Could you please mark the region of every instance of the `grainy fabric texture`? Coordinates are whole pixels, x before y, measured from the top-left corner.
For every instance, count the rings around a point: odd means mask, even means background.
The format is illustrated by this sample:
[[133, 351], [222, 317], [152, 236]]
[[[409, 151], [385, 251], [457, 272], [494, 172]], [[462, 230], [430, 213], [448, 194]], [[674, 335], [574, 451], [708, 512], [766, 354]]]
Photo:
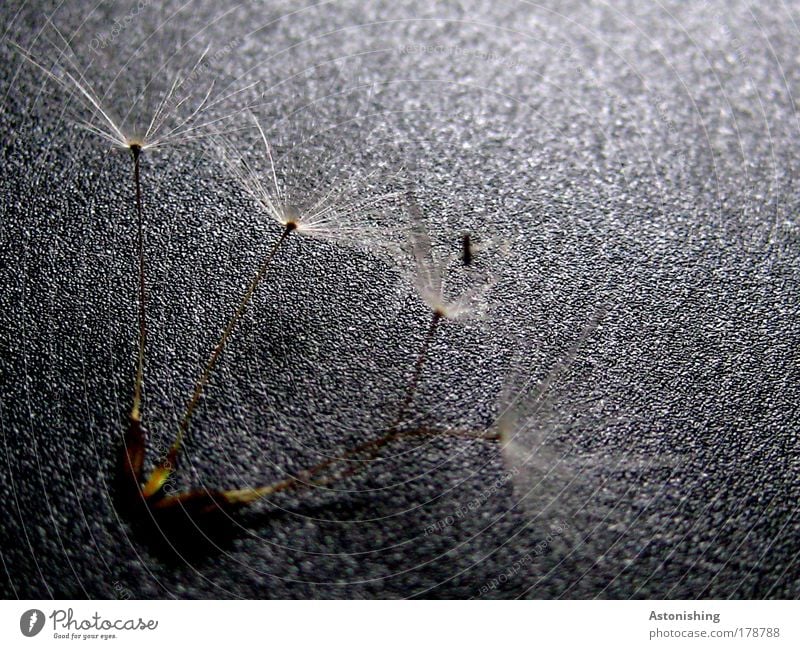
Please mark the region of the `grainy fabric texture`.
[[[798, 116], [794, 99], [800, 85], [797, 3], [698, 2], [263, 2], [3, 3], [0, 96], [0, 432], [0, 593], [6, 597], [349, 598], [594, 598], [796, 597], [800, 589], [800, 413]], [[455, 250], [467, 231], [497, 278], [485, 319], [442, 323], [431, 345], [411, 411], [431, 427], [489, 430], [526, 380], [548, 384], [547, 405], [527, 412], [516, 430], [546, 437], [549, 448], [525, 455], [494, 441], [445, 436], [398, 441], [363, 470], [330, 485], [269, 498], [236, 517], [234, 534], [208, 548], [199, 534], [173, 552], [131, 523], [118, 505], [114, 477], [131, 400], [136, 350], [136, 226], [129, 154], [81, 128], [80, 96], [69, 93], [19, 51], [53, 62], [66, 43], [87, 79], [113, 112], [139, 127], [181, 69], [185, 87], [220, 97], [246, 89], [210, 109], [221, 115], [250, 108], [217, 124], [220, 134], [141, 154], [149, 304], [144, 416], [152, 450], [169, 445], [194, 382], [238, 298], [281, 231], [240, 188], [221, 159], [220, 140], [264, 161], [249, 112], [263, 125], [285, 178], [300, 194], [361, 173], [360, 198], [410, 184], [432, 239]], [[288, 238], [221, 359], [193, 421], [174, 487], [238, 488], [276, 481], [372, 437], [392, 422], [431, 316], [391, 257], [337, 242]]]

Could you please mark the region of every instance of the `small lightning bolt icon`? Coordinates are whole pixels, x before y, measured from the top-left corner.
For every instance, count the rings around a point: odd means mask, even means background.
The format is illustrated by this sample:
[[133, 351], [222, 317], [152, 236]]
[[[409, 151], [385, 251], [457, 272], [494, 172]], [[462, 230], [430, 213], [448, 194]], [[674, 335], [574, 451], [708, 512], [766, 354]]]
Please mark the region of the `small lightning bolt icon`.
[[31, 631], [36, 623], [38, 618], [37, 614], [34, 610], [30, 615], [29, 624], [29, 631]]

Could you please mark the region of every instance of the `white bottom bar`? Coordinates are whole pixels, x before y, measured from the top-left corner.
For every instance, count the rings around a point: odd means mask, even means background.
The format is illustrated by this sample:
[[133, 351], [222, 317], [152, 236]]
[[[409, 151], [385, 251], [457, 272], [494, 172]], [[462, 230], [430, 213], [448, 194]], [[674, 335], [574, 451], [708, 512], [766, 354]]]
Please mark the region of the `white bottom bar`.
[[442, 646], [459, 648], [556, 647], [565, 645], [583, 647], [675, 647], [679, 646], [744, 647], [800, 647], [798, 628], [800, 603], [796, 601], [642, 601], [624, 602], [602, 601], [468, 601], [462, 602], [380, 601], [111, 601], [0, 601], [0, 647], [61, 646], [94, 646], [98, 643], [116, 647], [178, 646], [263, 647], [341, 647], [398, 648]]

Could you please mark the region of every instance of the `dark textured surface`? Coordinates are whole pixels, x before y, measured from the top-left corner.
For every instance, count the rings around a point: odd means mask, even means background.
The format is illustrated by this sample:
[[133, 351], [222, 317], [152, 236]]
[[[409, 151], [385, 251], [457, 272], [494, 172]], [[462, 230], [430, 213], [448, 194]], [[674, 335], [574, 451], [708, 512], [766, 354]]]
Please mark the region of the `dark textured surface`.
[[[253, 2], [223, 8], [212, 2], [146, 8], [99, 54], [88, 75], [101, 87], [115, 79], [116, 111], [129, 108], [131, 92], [183, 41], [188, 62], [210, 44], [210, 75], [221, 89], [261, 81], [249, 94], [279, 151], [296, 151], [309, 179], [403, 163], [413, 171], [420, 202], [438, 236], [469, 230], [510, 242], [490, 324], [445, 324], [434, 346], [416, 408], [429, 422], [490, 426], [505, 373], [522, 358], [542, 378], [603, 303], [609, 311], [553, 394], [561, 441], [573, 456], [590, 459], [564, 486], [564, 501], [584, 504], [566, 517], [570, 532], [543, 546], [550, 527], [517, 502], [496, 444], [448, 439], [400, 445], [367, 473], [305, 499], [277, 498], [246, 518], [242, 532], [219, 552], [173, 560], [155, 551], [115, 511], [111, 479], [130, 400], [135, 344], [135, 269], [129, 159], [74, 126], [67, 96], [9, 46], [9, 38], [37, 52], [53, 51], [38, 35], [48, 14], [89, 64], [92, 40], [130, 12], [126, 6], [3, 4], [0, 236], [0, 376], [2, 593], [8, 597], [472, 597], [796, 597], [800, 587], [798, 413], [798, 118], [798, 7], [783, 3], [765, 10], [742, 3], [464, 3], [451, 4], [329, 3], [305, 7], [290, 3]], [[184, 484], [230, 487], [271, 481], [372, 434], [399, 400], [427, 323], [426, 311], [390, 265], [350, 249], [306, 239], [291, 242], [256, 297], [198, 412], [181, 474]], [[260, 217], [207, 147], [194, 143], [143, 157], [151, 302], [145, 416], [156, 445], [169, 440], [199, 366], [278, 228]]]

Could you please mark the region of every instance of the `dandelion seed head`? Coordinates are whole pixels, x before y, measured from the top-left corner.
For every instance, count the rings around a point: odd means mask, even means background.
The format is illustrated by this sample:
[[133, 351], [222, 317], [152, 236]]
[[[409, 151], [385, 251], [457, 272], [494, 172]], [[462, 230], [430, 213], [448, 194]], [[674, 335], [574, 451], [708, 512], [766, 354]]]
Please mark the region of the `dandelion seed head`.
[[366, 174], [352, 173], [344, 179], [335, 178], [322, 184], [321, 190], [318, 179], [310, 179], [309, 170], [284, 170], [285, 159], [274, 155], [272, 147], [260, 122], [251, 114], [252, 121], [258, 133], [262, 152], [261, 160], [256, 160], [240, 151], [231, 140], [221, 134], [216, 138], [221, 157], [227, 169], [265, 216], [304, 235], [374, 252], [391, 252], [398, 244], [400, 228], [392, 225], [400, 193], [393, 191], [373, 193], [367, 192], [376, 179], [376, 172]]
[[651, 478], [660, 475], [662, 469], [672, 470], [674, 464], [642, 448], [627, 444], [624, 453], [604, 445], [586, 447], [584, 431], [600, 431], [627, 424], [615, 408], [609, 416], [604, 400], [595, 393], [585, 394], [575, 371], [574, 362], [579, 353], [586, 353], [589, 338], [606, 311], [600, 309], [542, 378], [542, 368], [532, 367], [528, 358], [517, 359], [514, 370], [509, 374], [497, 403], [498, 417], [493, 428], [500, 437], [503, 460], [511, 476], [515, 497], [528, 515], [546, 526], [556, 520], [568, 520], [576, 528], [585, 528], [604, 517], [626, 515], [623, 511], [612, 513], [618, 504], [618, 495], [624, 493], [628, 503], [653, 497], [652, 483]]
[[296, 228], [302, 220], [302, 215], [300, 211], [300, 208], [295, 205], [287, 205], [283, 207], [283, 217], [284, 215], [283, 223], [288, 227]]
[[[141, 128], [137, 124], [141, 116], [142, 95], [137, 97], [121, 119], [108, 104], [108, 93], [99, 93], [88, 79], [89, 67], [82, 68], [70, 43], [53, 24], [49, 22], [58, 42], [50, 41], [51, 51], [41, 56], [35, 55], [16, 43], [12, 43], [25, 59], [74, 99], [75, 120], [80, 127], [116, 148], [143, 151], [178, 145], [208, 136], [212, 130], [249, 107], [239, 108], [229, 113], [219, 113], [218, 109], [230, 100], [251, 88], [254, 84], [229, 93], [213, 96], [214, 82], [206, 84], [186, 84], [186, 79], [195, 77], [209, 49], [207, 48], [186, 74], [178, 73], [149, 114], [148, 126]], [[166, 73], [162, 65], [155, 71], [145, 87], [158, 86], [155, 82]]]
[[464, 321], [469, 320], [481, 320], [486, 317], [490, 309], [489, 293], [497, 282], [497, 277], [486, 269], [486, 264], [474, 264], [464, 265], [462, 251], [449, 251], [435, 248], [431, 243], [430, 236], [420, 221], [417, 210], [411, 210], [415, 223], [407, 236], [408, 240], [407, 249], [412, 262], [406, 265], [411, 276], [411, 282], [421, 300], [435, 313], [447, 319]]

